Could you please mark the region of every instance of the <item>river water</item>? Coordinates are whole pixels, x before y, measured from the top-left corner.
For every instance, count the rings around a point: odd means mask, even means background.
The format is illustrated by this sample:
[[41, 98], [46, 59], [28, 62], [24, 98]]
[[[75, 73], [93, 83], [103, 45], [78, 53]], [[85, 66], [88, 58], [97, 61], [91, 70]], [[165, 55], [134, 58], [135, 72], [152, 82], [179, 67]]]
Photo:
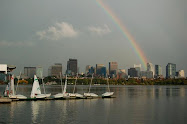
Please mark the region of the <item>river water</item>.
[[[59, 100], [37, 101], [21, 101], [13, 102], [10, 104], [0, 104], [0, 123], [4, 123], [27, 124], [35, 123], [72, 124], [187, 124], [187, 86], [132, 86], [111, 86], [111, 91], [114, 91], [116, 98], [98, 99], [88, 99], [66, 100]], [[31, 91], [31, 85], [23, 85], [18, 87], [18, 93], [29, 96]], [[61, 92], [60, 86], [46, 86], [46, 92], [54, 94]], [[106, 86], [93, 86], [91, 91], [100, 95], [106, 91]], [[82, 93], [87, 92], [88, 86], [79, 85], [77, 88], [77, 92]], [[0, 85], [0, 93], [1, 95], [6, 85]], [[73, 86], [68, 86], [68, 92], [72, 92]]]

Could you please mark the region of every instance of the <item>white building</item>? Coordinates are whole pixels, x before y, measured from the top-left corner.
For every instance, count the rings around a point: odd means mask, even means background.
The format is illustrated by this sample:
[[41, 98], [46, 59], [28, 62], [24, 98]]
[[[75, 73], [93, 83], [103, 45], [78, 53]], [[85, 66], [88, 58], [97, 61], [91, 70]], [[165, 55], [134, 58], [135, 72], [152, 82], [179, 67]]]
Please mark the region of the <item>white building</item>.
[[153, 73], [153, 78], [155, 74], [155, 72], [154, 65], [151, 63], [147, 63], [147, 71], [152, 71]]
[[179, 70], [178, 75], [179, 78], [185, 78], [185, 74], [184, 70]]
[[0, 72], [6, 74], [7, 74], [7, 64], [0, 64]]

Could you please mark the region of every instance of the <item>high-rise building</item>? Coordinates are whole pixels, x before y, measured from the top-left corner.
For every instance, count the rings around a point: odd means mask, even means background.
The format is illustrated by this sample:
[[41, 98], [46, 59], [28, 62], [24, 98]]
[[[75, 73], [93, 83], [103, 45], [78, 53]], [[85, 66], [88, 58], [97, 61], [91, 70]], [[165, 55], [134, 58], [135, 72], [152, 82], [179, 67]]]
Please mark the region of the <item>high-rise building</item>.
[[176, 64], [170, 63], [168, 63], [166, 67], [166, 78], [175, 78], [176, 74]]
[[78, 64], [77, 59], [69, 59], [69, 61], [67, 63], [67, 73], [70, 75], [75, 76], [78, 72]]
[[110, 76], [114, 75], [116, 78], [118, 71], [118, 63], [116, 62], [109, 62], [109, 74]]
[[102, 67], [101, 70], [101, 75], [102, 77], [106, 77], [107, 73], [107, 71], [106, 67]]
[[157, 77], [162, 75], [162, 67], [159, 65], [155, 65], [155, 76]]
[[43, 74], [43, 68], [41, 66], [37, 66], [39, 67], [36, 67], [36, 74], [38, 78], [42, 78]]
[[90, 68], [88, 73], [91, 75], [94, 73], [95, 73], [95, 69], [92, 65], [91, 68]]
[[48, 72], [49, 70], [49, 76], [55, 76], [56, 78], [60, 78], [60, 72], [62, 75], [62, 64], [60, 63], [55, 63], [54, 65], [50, 66]]
[[102, 76], [102, 68], [105, 66], [102, 64], [96, 64], [96, 75], [101, 76]]
[[154, 66], [152, 63], [147, 63], [147, 71], [152, 71], [153, 73], [153, 78], [155, 74], [154, 75], [155, 71]]
[[24, 67], [24, 75], [28, 78], [34, 78], [34, 76], [36, 73], [36, 67]]
[[89, 72], [89, 69], [92, 67], [89, 65], [87, 65], [85, 71], [86, 76]]
[[128, 70], [128, 75], [131, 77], [138, 77], [138, 72], [135, 68], [131, 68], [129, 69]]
[[136, 65], [138, 64], [134, 64], [134, 68], [138, 71], [138, 77], [140, 77], [141, 68], [141, 64]]
[[141, 78], [145, 77], [149, 79], [152, 79], [153, 77], [153, 72], [151, 71], [141, 71], [140, 76]]

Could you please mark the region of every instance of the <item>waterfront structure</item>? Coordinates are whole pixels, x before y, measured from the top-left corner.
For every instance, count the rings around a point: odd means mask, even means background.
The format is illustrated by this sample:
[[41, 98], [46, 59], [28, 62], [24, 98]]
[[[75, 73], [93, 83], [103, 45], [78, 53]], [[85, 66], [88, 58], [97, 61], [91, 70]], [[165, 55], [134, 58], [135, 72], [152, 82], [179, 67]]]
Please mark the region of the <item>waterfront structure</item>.
[[152, 79], [153, 77], [153, 72], [151, 71], [141, 71], [140, 73], [140, 77], [143, 78]]
[[67, 61], [67, 74], [71, 76], [75, 76], [78, 72], [78, 64], [77, 59], [69, 59], [69, 61]]
[[112, 78], [113, 76], [116, 77], [117, 76], [118, 70], [118, 63], [116, 62], [109, 62], [109, 74]]
[[162, 76], [162, 67], [159, 65], [155, 65], [155, 76], [156, 78]]
[[56, 78], [60, 78], [59, 74], [60, 76], [60, 72], [62, 75], [62, 64], [60, 63], [55, 63], [55, 64], [49, 67], [48, 74], [50, 76], [55, 76]]
[[138, 72], [135, 68], [131, 68], [129, 69], [128, 70], [128, 74], [129, 76], [134, 78], [137, 77], [138, 77]]
[[151, 77], [154, 77], [155, 73], [154, 65], [151, 63], [147, 63], [147, 70], [148, 72], [151, 71], [153, 72], [153, 76]]
[[166, 78], [175, 78], [176, 74], [176, 64], [170, 63], [168, 63], [166, 67]]
[[37, 66], [39, 67], [36, 67], [36, 76], [41, 79], [43, 75], [43, 68], [41, 66]]
[[7, 64], [0, 64], [0, 81], [6, 81], [7, 68]]
[[141, 64], [134, 64], [134, 68], [136, 69], [138, 73], [138, 77], [140, 77], [141, 68]]
[[36, 73], [36, 67], [24, 67], [24, 74], [26, 78], [33, 78]]

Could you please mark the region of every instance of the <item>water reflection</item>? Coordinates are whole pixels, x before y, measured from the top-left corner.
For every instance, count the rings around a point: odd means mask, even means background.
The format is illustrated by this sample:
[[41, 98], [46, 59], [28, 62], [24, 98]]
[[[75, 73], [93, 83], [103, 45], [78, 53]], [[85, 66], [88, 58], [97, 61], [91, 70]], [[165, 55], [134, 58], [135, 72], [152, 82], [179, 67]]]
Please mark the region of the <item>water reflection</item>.
[[[171, 122], [180, 123], [187, 122], [186, 114], [187, 92], [187, 86], [111, 86], [111, 91], [114, 91], [116, 98], [108, 99], [101, 99], [103, 98], [95, 99], [90, 99], [68, 100], [60, 100], [38, 101], [23, 101], [13, 102], [10, 104], [0, 104], [0, 123], [55, 123], [59, 124], [64, 123], [79, 123], [83, 124], [108, 123], [139, 123], [137, 124], [152, 123], [156, 124], [165, 123], [173, 123]], [[92, 91], [98, 94], [101, 94], [106, 91], [104, 86], [97, 86], [93, 87]], [[23, 95], [28, 93], [30, 96], [30, 86], [28, 86], [23, 88]], [[81, 86], [77, 88], [79, 92], [87, 92], [87, 86]], [[48, 86], [48, 91], [53, 93], [59, 92], [52, 86]], [[0, 90], [5, 89], [0, 86]]]

